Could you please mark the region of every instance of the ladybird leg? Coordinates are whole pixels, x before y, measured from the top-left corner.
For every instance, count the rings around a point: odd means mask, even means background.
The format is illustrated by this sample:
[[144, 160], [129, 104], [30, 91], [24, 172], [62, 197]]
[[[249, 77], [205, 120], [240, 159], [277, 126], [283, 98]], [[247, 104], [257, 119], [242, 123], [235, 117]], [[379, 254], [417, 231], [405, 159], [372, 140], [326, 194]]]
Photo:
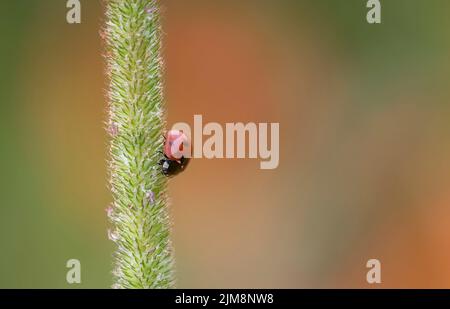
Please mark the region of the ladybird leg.
[[181, 165], [183, 165], [184, 161], [184, 157], [182, 156], [180, 159], [176, 160], [177, 163]]
[[183, 156], [180, 156], [182, 157], [178, 160], [177, 161], [179, 164], [183, 165], [189, 161], [189, 158], [187, 158]]
[[190, 160], [190, 158], [188, 158], [182, 157], [181, 160], [181, 168], [184, 170], [188, 164]]
[[165, 154], [163, 151], [160, 150], [156, 152], [162, 155], [167, 159], [169, 159]]

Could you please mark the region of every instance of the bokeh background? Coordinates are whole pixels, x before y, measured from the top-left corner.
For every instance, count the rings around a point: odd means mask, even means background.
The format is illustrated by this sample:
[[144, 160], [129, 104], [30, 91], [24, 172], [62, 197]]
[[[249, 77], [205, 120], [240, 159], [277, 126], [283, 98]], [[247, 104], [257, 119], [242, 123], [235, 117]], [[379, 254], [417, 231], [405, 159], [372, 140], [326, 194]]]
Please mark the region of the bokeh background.
[[[194, 160], [185, 173], [170, 181], [171, 209], [179, 288], [253, 288], [374, 287], [366, 284], [366, 261], [374, 257], [382, 262], [382, 284], [375, 287], [415, 288], [450, 288], [450, 2], [446, 0], [406, 0], [382, 1], [382, 25], [369, 25], [366, 21], [366, 0], [253, 0], [237, 1], [163, 0], [166, 73], [166, 95], [169, 124], [181, 121], [192, 122], [194, 114], [202, 114], [205, 122], [280, 122], [281, 137], [281, 161], [277, 170], [260, 170], [258, 160]], [[65, 0], [0, 0], [0, 288], [110, 288], [111, 276], [113, 244], [107, 239], [106, 207], [111, 200], [107, 186], [107, 136], [104, 129], [106, 109], [103, 47], [99, 32], [103, 22], [102, 1], [82, 0], [82, 24], [67, 25]], [[66, 261], [72, 258], [81, 260], [82, 285], [66, 284]]]

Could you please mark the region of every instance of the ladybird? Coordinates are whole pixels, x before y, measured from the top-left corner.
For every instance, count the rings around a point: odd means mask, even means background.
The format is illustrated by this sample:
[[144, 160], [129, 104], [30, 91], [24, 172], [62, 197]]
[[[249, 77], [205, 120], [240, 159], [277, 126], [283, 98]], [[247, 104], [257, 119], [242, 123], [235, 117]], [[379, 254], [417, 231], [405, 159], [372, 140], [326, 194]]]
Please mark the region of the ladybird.
[[164, 175], [169, 177], [174, 176], [185, 170], [191, 158], [184, 157], [182, 153], [184, 145], [187, 145], [188, 139], [185, 134], [181, 131], [177, 130], [171, 130], [166, 134], [164, 143], [163, 152], [164, 158], [160, 159], [159, 165], [161, 165], [162, 171]]

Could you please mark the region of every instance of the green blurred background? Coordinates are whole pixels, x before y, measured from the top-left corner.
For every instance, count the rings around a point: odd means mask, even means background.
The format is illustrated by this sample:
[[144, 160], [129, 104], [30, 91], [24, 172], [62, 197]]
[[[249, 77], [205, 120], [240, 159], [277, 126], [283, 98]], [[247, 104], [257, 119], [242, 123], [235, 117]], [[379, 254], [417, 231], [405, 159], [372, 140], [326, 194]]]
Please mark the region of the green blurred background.
[[[170, 123], [192, 121], [193, 114], [202, 114], [205, 122], [281, 122], [281, 156], [279, 169], [271, 171], [259, 170], [257, 160], [195, 160], [184, 174], [170, 182], [171, 209], [179, 288], [229, 288], [370, 287], [366, 282], [366, 261], [374, 257], [382, 261], [382, 287], [423, 287], [450, 288], [450, 86], [450, 2], [446, 0], [382, 0], [382, 25], [369, 25], [366, 21], [366, 0], [199, 1], [163, 0], [166, 72], [166, 96]], [[66, 24], [66, 0], [0, 0], [0, 288], [108, 288], [112, 283], [111, 277], [113, 244], [108, 240], [105, 209], [111, 200], [107, 186], [106, 88], [100, 31], [104, 19], [102, 1], [82, 0], [82, 24]], [[82, 285], [66, 284], [66, 261], [72, 258], [81, 260]]]

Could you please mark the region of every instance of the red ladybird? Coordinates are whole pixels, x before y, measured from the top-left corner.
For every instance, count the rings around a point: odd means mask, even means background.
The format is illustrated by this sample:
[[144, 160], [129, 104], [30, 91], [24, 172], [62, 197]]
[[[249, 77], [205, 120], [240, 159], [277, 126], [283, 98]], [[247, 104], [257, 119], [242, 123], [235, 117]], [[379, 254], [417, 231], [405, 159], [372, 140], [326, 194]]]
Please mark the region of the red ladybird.
[[176, 130], [171, 130], [166, 133], [165, 140], [163, 150], [164, 158], [160, 160], [159, 164], [162, 166], [162, 171], [164, 175], [168, 176], [172, 176], [176, 175], [184, 170], [188, 164], [190, 159], [183, 155], [183, 150], [185, 145], [187, 146], [189, 141], [186, 135], [182, 131]]

